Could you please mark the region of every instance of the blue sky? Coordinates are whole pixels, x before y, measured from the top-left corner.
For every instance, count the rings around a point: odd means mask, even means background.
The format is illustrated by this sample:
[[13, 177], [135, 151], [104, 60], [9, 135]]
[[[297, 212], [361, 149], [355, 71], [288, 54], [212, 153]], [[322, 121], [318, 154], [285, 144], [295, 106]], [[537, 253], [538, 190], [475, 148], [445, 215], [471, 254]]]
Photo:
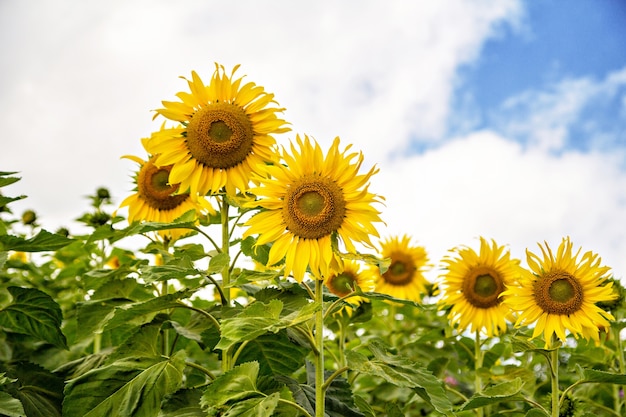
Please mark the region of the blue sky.
[[0, 171], [20, 171], [23, 180], [5, 192], [30, 196], [13, 207], [17, 211], [34, 207], [47, 229], [68, 226], [88, 208], [87, 196], [100, 186], [108, 186], [118, 203], [131, 192], [134, 164], [119, 157], [128, 154], [146, 157], [139, 140], [159, 128], [151, 112], [187, 86], [179, 77], [195, 71], [208, 81], [217, 61], [229, 69], [241, 63], [239, 74], [273, 92], [294, 132], [276, 138], [284, 146], [299, 132], [311, 135], [326, 148], [336, 136], [364, 152], [366, 163], [381, 167], [370, 189], [386, 197], [381, 236], [407, 233], [427, 249], [435, 263], [453, 246], [477, 244], [480, 235], [510, 246], [513, 256], [524, 258], [526, 248], [533, 250], [544, 240], [555, 247], [565, 235], [583, 249], [597, 251], [620, 278], [626, 275], [626, 48], [620, 47], [626, 37], [626, 7], [621, 0], [451, 0], [412, 2], [401, 0], [292, 1], [142, 0], [81, 1], [5, 0], [0, 2], [0, 122], [3, 131]]

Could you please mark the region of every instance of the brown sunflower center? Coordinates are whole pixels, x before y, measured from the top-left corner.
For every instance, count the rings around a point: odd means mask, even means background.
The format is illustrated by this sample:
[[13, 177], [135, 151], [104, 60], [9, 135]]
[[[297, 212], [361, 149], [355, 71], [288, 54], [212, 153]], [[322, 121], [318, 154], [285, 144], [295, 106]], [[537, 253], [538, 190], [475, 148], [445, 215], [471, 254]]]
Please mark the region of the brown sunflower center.
[[411, 282], [413, 279], [416, 269], [415, 263], [409, 254], [402, 252], [394, 252], [390, 254], [391, 263], [387, 271], [382, 276], [387, 283], [398, 286], [403, 286]]
[[188, 194], [174, 194], [178, 189], [178, 184], [174, 185], [170, 185], [167, 180], [172, 166], [160, 167], [156, 167], [152, 162], [148, 161], [143, 165], [138, 174], [137, 183], [139, 197], [143, 199], [149, 206], [155, 209], [165, 211], [174, 209], [184, 202], [188, 198]]
[[352, 272], [345, 271], [328, 279], [327, 286], [332, 293], [340, 297], [344, 297], [354, 291], [355, 287], [356, 277]]
[[294, 235], [308, 239], [317, 239], [337, 231], [343, 222], [345, 213], [345, 202], [342, 190], [334, 181], [315, 175], [311, 175], [300, 178], [288, 188], [285, 196], [282, 214], [287, 227]]
[[465, 298], [469, 303], [478, 308], [487, 309], [495, 306], [500, 303], [499, 295], [504, 291], [504, 283], [499, 273], [494, 268], [487, 266], [478, 266], [469, 271], [463, 282], [463, 293]]
[[566, 315], [572, 314], [580, 310], [583, 302], [583, 289], [579, 281], [572, 275], [563, 271], [558, 271], [549, 273], [534, 282], [534, 296], [538, 306], [545, 312], [549, 314]]
[[233, 167], [245, 160], [252, 150], [254, 132], [252, 124], [244, 110], [236, 105], [225, 103], [213, 103], [201, 108], [191, 118], [187, 126], [187, 146], [192, 156], [207, 167], [224, 169]]

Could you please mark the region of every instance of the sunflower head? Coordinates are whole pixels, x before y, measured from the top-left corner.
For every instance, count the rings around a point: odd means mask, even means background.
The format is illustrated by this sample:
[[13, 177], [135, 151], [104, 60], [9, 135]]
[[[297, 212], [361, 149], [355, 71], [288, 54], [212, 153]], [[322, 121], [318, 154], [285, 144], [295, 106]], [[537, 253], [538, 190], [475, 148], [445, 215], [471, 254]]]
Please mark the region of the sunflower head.
[[381, 243], [381, 248], [380, 253], [382, 257], [388, 259], [390, 263], [388, 268], [383, 274], [378, 267], [372, 267], [372, 271], [375, 275], [376, 279], [375, 287], [377, 292], [389, 295], [399, 299], [405, 299], [420, 302], [422, 298], [427, 292], [427, 288], [429, 284], [424, 275], [425, 270], [430, 266], [428, 257], [425, 248], [421, 246], [411, 244], [411, 239], [408, 235], [400, 236], [396, 236], [390, 237]]
[[513, 309], [520, 313], [516, 322], [517, 326], [534, 324], [533, 338], [543, 334], [547, 348], [552, 346], [553, 340], [557, 338], [564, 342], [566, 338], [566, 332], [599, 342], [599, 329], [609, 327], [609, 321], [614, 319], [611, 314], [601, 309], [597, 304], [615, 299], [611, 282], [607, 282], [608, 267], [601, 265], [601, 259], [595, 253], [587, 252], [581, 255], [581, 249], [574, 253], [572, 244], [569, 238], [564, 238], [555, 255], [548, 245], [540, 245], [541, 257], [527, 250], [527, 262], [530, 269], [524, 270], [516, 285], [509, 286], [504, 293], [506, 297], [505, 301]]
[[[135, 176], [136, 192], [128, 197], [121, 203], [120, 207], [129, 206], [128, 222], [132, 223], [136, 221], [158, 222], [165, 223], [171, 222], [190, 210], [194, 210], [198, 216], [207, 212], [215, 213], [214, 209], [206, 199], [202, 198], [191, 199], [188, 193], [177, 194], [178, 185], [169, 183], [170, 166], [157, 167], [154, 163], [155, 155], [146, 161], [134, 156], [125, 156], [141, 165]], [[189, 234], [189, 229], [171, 229], [159, 231], [158, 235], [169, 242]]]
[[510, 253], [494, 241], [490, 242], [481, 236], [480, 241], [480, 249], [477, 253], [473, 248], [463, 246], [452, 249], [450, 254], [442, 260], [446, 271], [441, 277], [443, 294], [440, 304], [440, 308], [449, 308], [448, 317], [452, 325], [458, 325], [459, 333], [469, 329], [473, 331], [481, 331], [490, 337], [498, 334], [506, 329], [506, 318], [510, 318], [510, 308], [502, 303], [501, 295], [506, 286], [514, 281], [520, 273], [519, 260], [510, 258]]
[[209, 85], [205, 84], [194, 70], [188, 83], [189, 91], [176, 94], [180, 101], [163, 101], [163, 108], [156, 110], [156, 114], [182, 124], [181, 128], [165, 129], [145, 142], [145, 146], [150, 154], [160, 154], [154, 163], [158, 166], [171, 166], [170, 181], [179, 185], [181, 192], [190, 192], [192, 196], [220, 193], [224, 188], [228, 194], [234, 195], [237, 189], [244, 191], [248, 188], [251, 174], [258, 166], [275, 160], [274, 150], [275, 140], [272, 135], [288, 131], [287, 123], [276, 115], [285, 109], [275, 106], [274, 96], [252, 82], [244, 83], [243, 77], [235, 78], [236, 66], [229, 77], [223, 66], [217, 64]]
[[[343, 262], [343, 270], [340, 272], [335, 272], [324, 278], [324, 283], [330, 292], [339, 297], [344, 297], [355, 291], [358, 287], [364, 292], [370, 292], [374, 290], [374, 278], [368, 269], [361, 269], [358, 263], [352, 260], [348, 260]], [[359, 296], [346, 297], [346, 302], [357, 305], [364, 301], [364, 298]]]
[[350, 146], [341, 151], [339, 138], [335, 139], [326, 156], [317, 143], [313, 143], [308, 137], [297, 135], [295, 144], [291, 144], [291, 153], [283, 148], [282, 157], [283, 163], [259, 166], [260, 174], [255, 178], [260, 185], [249, 190], [259, 198], [248, 206], [263, 209], [245, 224], [250, 227], [244, 232], [244, 237], [258, 234], [257, 245], [271, 244], [267, 266], [275, 265], [285, 259], [285, 276], [292, 274], [297, 281], [301, 281], [307, 269], [318, 279], [323, 279], [343, 270], [343, 261], [333, 247], [335, 241], [340, 241], [348, 252], [355, 253], [357, 243], [372, 247], [370, 237], [379, 235], [373, 224], [381, 221], [374, 204], [382, 202], [380, 197], [368, 191], [368, 181], [378, 170], [374, 167], [364, 174], [359, 172], [363, 159], [362, 153], [347, 153]]

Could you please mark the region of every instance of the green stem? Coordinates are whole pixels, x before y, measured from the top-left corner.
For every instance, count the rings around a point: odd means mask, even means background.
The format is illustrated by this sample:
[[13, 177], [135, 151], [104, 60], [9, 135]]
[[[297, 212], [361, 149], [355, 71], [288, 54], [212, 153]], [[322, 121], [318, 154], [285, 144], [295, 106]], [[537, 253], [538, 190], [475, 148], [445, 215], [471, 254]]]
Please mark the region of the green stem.
[[211, 371], [196, 363], [188, 361], [184, 363], [188, 366], [196, 369], [199, 370], [209, 377], [210, 378], [208, 379], [215, 380], [215, 376], [213, 375]]
[[286, 404], [296, 409], [306, 417], [312, 417], [307, 411], [307, 410], [302, 407], [296, 403], [295, 403], [291, 401], [280, 398], [279, 397], [278, 402], [281, 403]]
[[[222, 236], [222, 253], [229, 255], [230, 241], [229, 218], [228, 213], [229, 205], [224, 196], [221, 200], [221, 207], [220, 212], [221, 216]], [[229, 307], [231, 299], [230, 278], [230, 262], [227, 262], [223, 268], [221, 273], [222, 277], [222, 288], [223, 292], [221, 292], [224, 302], [222, 307]], [[233, 352], [232, 347], [222, 352], [222, 371], [226, 372], [232, 369], [233, 359]]]
[[323, 335], [324, 312], [323, 311], [323, 280], [315, 278], [315, 302], [319, 305], [319, 309], [315, 314], [315, 339], [318, 352], [316, 356], [315, 371], [315, 408], [316, 410], [315, 417], [324, 417], [325, 413], [325, 402], [324, 379], [324, 358]]
[[340, 376], [343, 373], [349, 370], [350, 368], [346, 366], [344, 366], [337, 370], [331, 375], [328, 378], [324, 383], [323, 386], [323, 390], [326, 391], [331, 384], [333, 380]]
[[[624, 351], [620, 335], [621, 328], [613, 327], [612, 329], [614, 333], [614, 338], [616, 341], [616, 351], [618, 360], [619, 372], [621, 374], [626, 374], [626, 364], [624, 356]], [[614, 385], [615, 395], [615, 403], [614, 407], [616, 415], [622, 415], [622, 409], [624, 404], [624, 400], [620, 396], [620, 392], [624, 393], [624, 385]]]
[[554, 417], [559, 417], [560, 408], [559, 405], [559, 364], [558, 347], [550, 352], [550, 365], [551, 387], [551, 405], [552, 403], [551, 416]]
[[[475, 347], [474, 351], [475, 377], [474, 383], [475, 387], [475, 393], [477, 394], [482, 391], [482, 379], [480, 375], [480, 370], [483, 365], [483, 353], [481, 347], [480, 337], [480, 333], [477, 329], [475, 332]], [[483, 408], [476, 408], [476, 415], [479, 417], [483, 417], [484, 413]]]

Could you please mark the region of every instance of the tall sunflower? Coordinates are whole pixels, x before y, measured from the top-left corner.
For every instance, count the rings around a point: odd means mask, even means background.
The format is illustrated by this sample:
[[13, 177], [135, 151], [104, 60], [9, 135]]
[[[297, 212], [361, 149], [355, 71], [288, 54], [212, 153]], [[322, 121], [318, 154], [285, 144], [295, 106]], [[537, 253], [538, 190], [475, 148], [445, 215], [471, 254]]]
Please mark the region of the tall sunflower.
[[382, 242], [381, 247], [381, 257], [390, 259], [390, 265], [386, 272], [381, 274], [379, 267], [372, 267], [375, 274], [376, 280], [375, 286], [377, 292], [389, 295], [396, 298], [410, 300], [419, 302], [427, 291], [426, 287], [429, 283], [424, 276], [424, 272], [429, 265], [429, 260], [425, 248], [421, 246], [412, 245], [409, 236], [405, 235], [401, 237], [393, 236]]
[[176, 95], [181, 101], [162, 101], [164, 108], [155, 110], [157, 114], [182, 124], [182, 128], [173, 130], [165, 129], [150, 138], [144, 145], [149, 153], [160, 156], [153, 162], [158, 166], [171, 166], [170, 182], [180, 184], [180, 192], [189, 192], [192, 196], [218, 193], [224, 186], [229, 194], [234, 195], [237, 189], [244, 190], [248, 189], [250, 174], [258, 166], [275, 159], [273, 148], [276, 140], [270, 135], [289, 131], [285, 121], [278, 118], [276, 114], [285, 110], [275, 106], [274, 96], [252, 82], [242, 83], [243, 77], [235, 78], [236, 66], [228, 77], [223, 66], [217, 64], [209, 85], [205, 85], [196, 72], [192, 72], [192, 79], [187, 81], [190, 92], [180, 92]]
[[285, 277], [292, 273], [296, 281], [302, 281], [307, 267], [316, 278], [321, 279], [341, 270], [341, 258], [333, 250], [333, 241], [335, 234], [343, 244], [348, 252], [356, 252], [355, 242], [371, 247], [370, 235], [379, 236], [373, 223], [381, 221], [379, 213], [372, 205], [381, 202], [381, 197], [368, 192], [369, 180], [379, 170], [373, 166], [366, 174], [358, 174], [364, 157], [361, 152], [347, 153], [351, 146], [347, 146], [343, 152], [339, 150], [340, 140], [336, 137], [326, 157], [318, 144], [312, 142], [305, 134], [303, 138], [298, 135], [296, 139], [298, 149], [292, 142], [290, 155], [283, 147], [282, 156], [285, 164], [266, 165], [260, 168], [264, 174], [258, 177], [261, 186], [249, 190], [260, 198], [253, 205], [264, 209], [245, 222], [248, 227], [243, 236], [258, 235], [257, 245], [271, 244], [267, 266], [275, 265], [285, 259]]
[[599, 341], [599, 328], [609, 328], [609, 320], [614, 320], [613, 316], [595, 304], [610, 301], [615, 297], [612, 287], [612, 283], [607, 281], [610, 268], [600, 265], [601, 257], [589, 251], [580, 256], [581, 248], [574, 254], [572, 250], [573, 245], [568, 237], [563, 239], [555, 255], [545, 241], [545, 247], [539, 244], [542, 253], [541, 257], [527, 250], [527, 260], [530, 270], [524, 270], [517, 284], [509, 286], [503, 294], [506, 298], [504, 302], [520, 313], [515, 326], [535, 324], [532, 339], [543, 333], [547, 348], [552, 346], [553, 334], [564, 343], [567, 331], [577, 337]]
[[[158, 167], [154, 164], [154, 156], [147, 161], [135, 156], [126, 156], [124, 157], [138, 163], [140, 167], [135, 176], [136, 188], [136, 193], [132, 194], [122, 201], [119, 208], [128, 206], [129, 210], [128, 219], [129, 223], [137, 221], [162, 222], [164, 223], [171, 222], [190, 210], [194, 210], [199, 214], [207, 212], [212, 213], [216, 212], [205, 198], [191, 199], [189, 193], [176, 194], [179, 185], [171, 185], [168, 179], [172, 166]], [[163, 230], [158, 233], [164, 239], [173, 241], [189, 233], [189, 229], [171, 229]]]
[[[362, 269], [358, 263], [352, 260], [344, 260], [343, 270], [339, 272], [335, 272], [324, 278], [324, 283], [330, 292], [340, 297], [344, 297], [356, 290], [357, 285], [363, 292], [369, 292], [374, 291], [375, 285], [373, 274], [367, 269]], [[345, 299], [345, 301], [353, 305], [357, 305], [366, 300], [360, 296], [353, 296]]]
[[458, 324], [458, 329], [461, 333], [467, 329], [473, 331], [483, 331], [489, 337], [500, 334], [507, 328], [506, 318], [512, 318], [510, 308], [502, 302], [501, 295], [508, 285], [515, 281], [521, 270], [518, 259], [510, 259], [510, 253], [494, 241], [490, 243], [484, 238], [480, 236], [480, 249], [479, 253], [468, 247], [458, 247], [451, 250], [452, 254], [443, 259], [447, 272], [442, 275], [441, 287], [443, 296], [440, 302], [441, 308], [450, 307], [448, 318], [452, 325]]

